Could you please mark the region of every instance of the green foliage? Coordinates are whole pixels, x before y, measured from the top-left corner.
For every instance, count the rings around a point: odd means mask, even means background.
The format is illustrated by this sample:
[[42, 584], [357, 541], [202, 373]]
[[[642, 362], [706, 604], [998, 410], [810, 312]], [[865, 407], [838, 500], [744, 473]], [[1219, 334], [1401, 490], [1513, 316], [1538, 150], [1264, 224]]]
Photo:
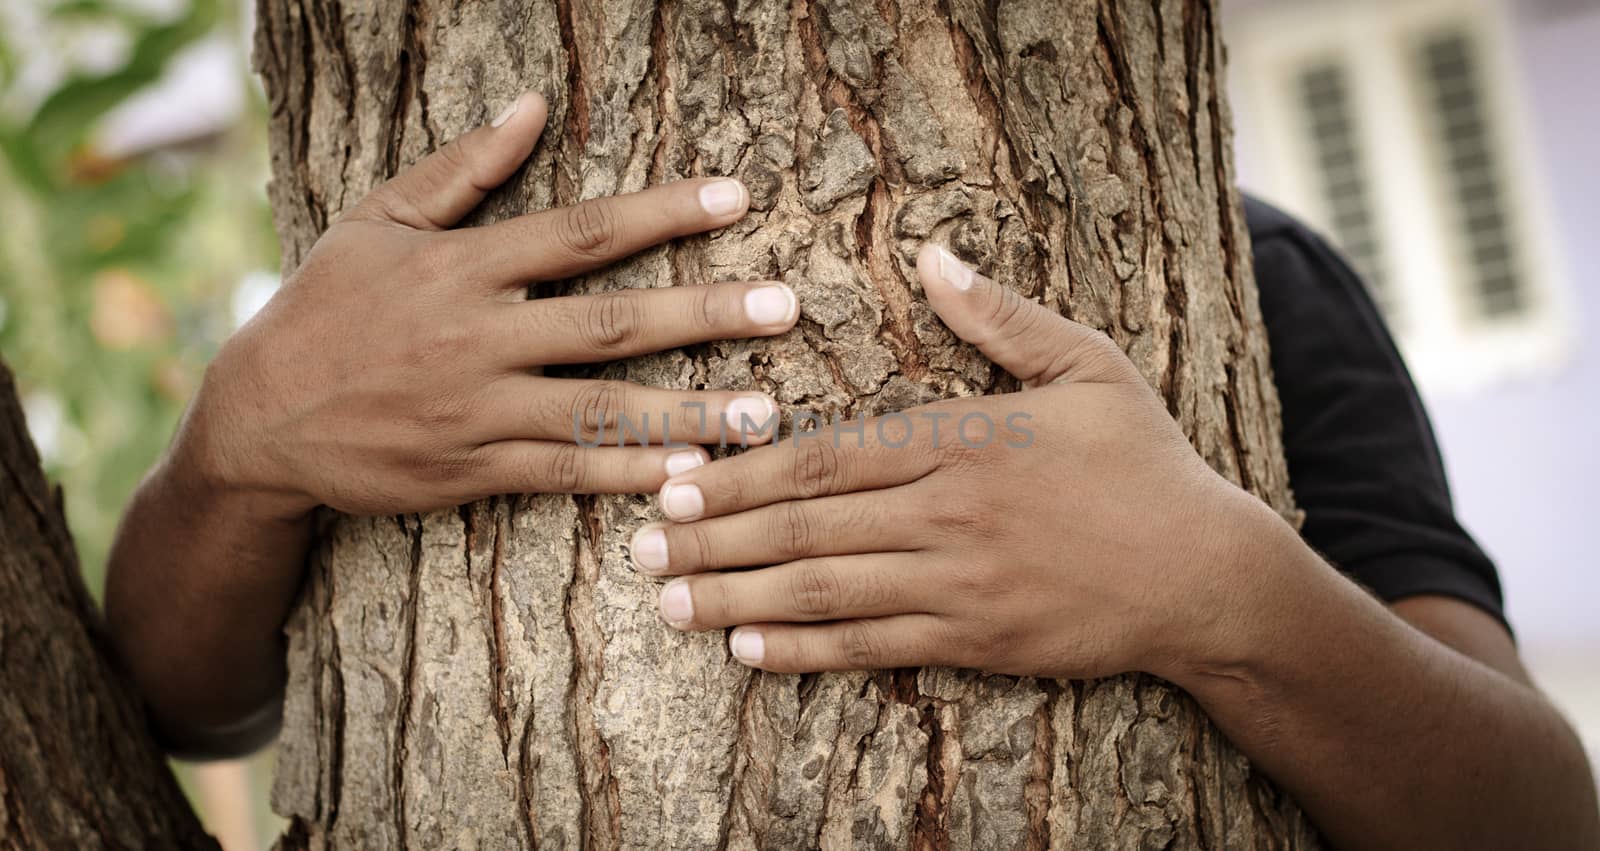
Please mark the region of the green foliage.
[[74, 77], [66, 81], [41, 104], [21, 134], [6, 134], [6, 152], [17, 174], [35, 188], [49, 190], [61, 174], [50, 172], [67, 162], [69, 153], [82, 143], [99, 118], [139, 90], [157, 81], [174, 54], [216, 26], [218, 8], [215, 0], [195, 0], [187, 12], [171, 23], [140, 26], [140, 20], [100, 4], [81, 2], [55, 8], [54, 20], [83, 16], [105, 16], [135, 30], [131, 54], [123, 66], [107, 74]]
[[92, 73], [71, 69], [27, 109], [0, 115], [0, 353], [16, 372], [34, 436], [44, 450], [47, 470], [65, 489], [69, 517], [91, 587], [101, 586], [105, 556], [122, 506], [144, 472], [159, 457], [206, 365], [232, 327], [231, 300], [240, 281], [251, 272], [275, 272], [279, 261], [263, 190], [266, 174], [264, 109], [240, 54], [236, 83], [248, 91], [248, 107], [219, 133], [132, 155], [108, 156], [98, 135], [111, 111], [160, 80], [176, 56], [203, 37], [238, 33], [237, 7], [212, 0], [193, 0], [177, 17], [154, 21], [116, 3], [75, 0], [37, 10], [48, 38], [24, 38], [0, 31], [0, 96], [11, 95], [31, 63], [57, 46], [51, 38], [87, 26], [112, 29], [128, 39], [121, 64]]

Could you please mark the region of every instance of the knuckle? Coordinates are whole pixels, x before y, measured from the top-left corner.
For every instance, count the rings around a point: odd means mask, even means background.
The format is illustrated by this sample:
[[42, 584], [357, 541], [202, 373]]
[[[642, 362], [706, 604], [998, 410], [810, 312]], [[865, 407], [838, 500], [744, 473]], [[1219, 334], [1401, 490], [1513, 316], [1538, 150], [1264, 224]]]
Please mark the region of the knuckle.
[[591, 301], [580, 330], [586, 343], [595, 350], [605, 351], [617, 348], [638, 338], [643, 325], [643, 319], [637, 300], [624, 293], [608, 293], [596, 297]]
[[957, 627], [952, 619], [939, 617], [930, 624], [916, 642], [917, 646], [917, 654], [929, 664], [944, 666], [971, 667], [972, 658], [965, 642], [965, 634]]
[[881, 650], [871, 627], [865, 620], [853, 620], [841, 624], [839, 635], [839, 656], [846, 666], [857, 669], [874, 668], [881, 657]]
[[414, 342], [411, 352], [412, 365], [420, 371], [429, 371], [460, 361], [463, 352], [470, 351], [475, 339], [471, 329], [461, 322], [440, 322], [412, 335]]
[[1111, 338], [1101, 333], [1094, 333], [1083, 337], [1067, 351], [1059, 354], [1048, 369], [1049, 374], [1058, 378], [1067, 375], [1070, 370], [1081, 376], [1094, 380], [1108, 380], [1129, 374], [1127, 368], [1131, 363], [1121, 349]]
[[698, 482], [709, 501], [714, 501], [716, 505], [730, 508], [749, 505], [747, 500], [755, 491], [745, 473], [724, 471], [723, 475], [715, 475], [716, 466], [709, 468], [714, 473], [706, 475]]
[[851, 604], [858, 605], [867, 610], [878, 611], [895, 607], [902, 601], [902, 595], [895, 582], [876, 572], [865, 572], [853, 578], [854, 590], [849, 595]]
[[616, 239], [617, 225], [614, 207], [609, 199], [599, 198], [584, 201], [569, 208], [558, 229], [557, 235], [567, 249], [580, 256], [592, 256], [605, 255]]
[[769, 539], [778, 553], [792, 559], [806, 555], [811, 551], [813, 543], [813, 523], [808, 509], [798, 501], [785, 504], [773, 513], [769, 533]]
[[582, 455], [577, 444], [557, 444], [546, 461], [542, 477], [547, 490], [564, 493], [577, 491], [583, 479]]
[[988, 660], [991, 650], [986, 628], [964, 624], [958, 627], [947, 628], [941, 633], [947, 640], [942, 644], [946, 648], [945, 661], [951, 665], [964, 668], [981, 668]]
[[434, 194], [440, 188], [436, 174], [428, 169], [420, 169], [411, 174], [411, 179], [390, 181], [374, 193], [376, 201], [391, 220], [419, 228], [438, 227], [439, 223], [435, 222], [425, 214], [427, 196]]
[[998, 571], [986, 561], [980, 559], [967, 562], [953, 568], [944, 581], [954, 597], [969, 601], [975, 598], [991, 597], [997, 590], [1004, 588]]
[[739, 599], [732, 584], [722, 576], [712, 575], [698, 578], [689, 583], [694, 595], [696, 606], [696, 620], [703, 624], [725, 625], [739, 622]]
[[820, 564], [798, 565], [790, 577], [788, 591], [793, 608], [798, 614], [824, 619], [838, 610], [840, 598], [840, 588], [837, 575], [832, 569]]
[[991, 441], [980, 442], [957, 437], [940, 445], [938, 451], [939, 466], [953, 472], [968, 473], [983, 469], [991, 460]]
[[1016, 630], [992, 618], [981, 618], [970, 628], [966, 645], [976, 658], [987, 661], [996, 659], [1014, 645], [1018, 636]]
[[463, 145], [459, 140], [450, 143], [439, 149], [438, 153], [440, 162], [446, 167], [440, 171], [451, 174], [459, 173], [470, 174], [471, 164]]
[[991, 289], [995, 294], [987, 307], [987, 319], [989, 327], [1003, 329], [1008, 336], [1015, 336], [1019, 331], [1017, 324], [1027, 324], [1025, 308], [1030, 304], [1013, 290], [1003, 285], [997, 285]]
[[738, 293], [728, 293], [724, 287], [698, 287], [695, 304], [695, 315], [702, 328], [714, 330], [734, 325], [736, 317], [743, 317], [742, 306], [736, 307], [734, 303], [738, 298]]
[[614, 382], [597, 381], [589, 384], [580, 391], [575, 401], [571, 419], [581, 436], [586, 441], [602, 440], [616, 433], [625, 401], [622, 386]]
[[967, 493], [951, 493], [938, 500], [928, 511], [932, 528], [941, 531], [946, 537], [959, 541], [981, 541], [990, 539], [992, 531], [991, 512], [995, 509], [973, 499]]
[[[687, 531], [689, 539], [688, 546], [688, 557], [680, 567], [688, 569], [697, 569], [715, 564], [714, 557], [714, 546], [709, 533], [705, 525], [697, 523], [676, 527]], [[669, 553], [674, 545], [669, 542]]]
[[370, 220], [399, 222], [403, 220], [407, 204], [402, 192], [392, 182], [383, 184], [373, 189], [344, 219], [353, 221]]
[[443, 393], [424, 399], [416, 408], [416, 423], [425, 433], [444, 440], [450, 433], [458, 430], [470, 420], [473, 406], [470, 400], [453, 393]]
[[[1081, 344], [1053, 354], [1036, 374], [1019, 377], [1026, 384], [1035, 384], [1048, 381], [1053, 382], [1068, 377], [1076, 365], [1080, 370], [1091, 365], [1081, 352], [1085, 347]], [[1099, 369], [1100, 358], [1092, 358], [1094, 364], [1092, 368]]]
[[806, 442], [797, 448], [792, 458], [791, 478], [799, 495], [804, 499], [830, 493], [837, 484], [842, 470], [840, 452], [825, 439]]
[[440, 483], [455, 482], [467, 477], [478, 469], [479, 464], [476, 458], [468, 452], [457, 449], [442, 449], [430, 455], [425, 467], [433, 481]]

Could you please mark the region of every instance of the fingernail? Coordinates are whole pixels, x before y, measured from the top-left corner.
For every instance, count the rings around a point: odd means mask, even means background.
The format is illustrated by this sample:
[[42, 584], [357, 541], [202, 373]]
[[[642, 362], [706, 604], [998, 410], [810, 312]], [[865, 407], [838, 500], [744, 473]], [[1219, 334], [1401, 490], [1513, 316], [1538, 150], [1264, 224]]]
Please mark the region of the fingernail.
[[669, 567], [667, 545], [667, 541], [663, 530], [659, 527], [648, 526], [638, 530], [633, 536], [630, 547], [633, 563], [640, 571], [651, 574], [658, 574], [663, 572]]
[[744, 298], [744, 308], [749, 320], [759, 325], [774, 325], [787, 324], [792, 321], [797, 307], [796, 297], [789, 287], [782, 285], [768, 285], [748, 291]]
[[690, 621], [693, 616], [693, 602], [687, 582], [681, 579], [670, 581], [663, 589], [659, 599], [659, 607], [663, 617], [671, 626], [680, 627]]
[[520, 95], [498, 115], [491, 123], [491, 127], [498, 128], [505, 124], [519, 109], [522, 98]]
[[939, 268], [941, 278], [952, 287], [961, 291], [969, 290], [973, 282], [973, 271], [941, 245], [938, 249], [939, 255]]
[[660, 504], [663, 511], [670, 519], [677, 521], [688, 521], [696, 519], [704, 512], [704, 501], [702, 492], [697, 485], [683, 483], [669, 484], [663, 486], [660, 495]]
[[702, 186], [699, 192], [699, 201], [705, 212], [713, 216], [723, 216], [738, 212], [744, 205], [744, 189], [738, 181], [731, 179], [720, 179]]
[[729, 638], [731, 654], [740, 662], [752, 666], [757, 665], [762, 661], [764, 654], [764, 638], [758, 630], [736, 629]]
[[706, 459], [698, 452], [689, 451], [673, 453], [667, 457], [665, 463], [666, 472], [670, 476], [675, 476], [688, 471], [704, 464]]
[[775, 425], [776, 415], [775, 403], [764, 395], [742, 396], [731, 402], [724, 413], [724, 423], [737, 434], [756, 435], [764, 433]]

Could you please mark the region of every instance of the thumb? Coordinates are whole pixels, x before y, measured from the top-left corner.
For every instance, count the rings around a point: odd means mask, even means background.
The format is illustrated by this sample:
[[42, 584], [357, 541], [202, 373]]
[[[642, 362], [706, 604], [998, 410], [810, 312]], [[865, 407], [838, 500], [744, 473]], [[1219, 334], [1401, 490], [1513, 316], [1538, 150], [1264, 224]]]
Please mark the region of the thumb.
[[1061, 316], [976, 272], [942, 247], [930, 243], [923, 246], [917, 258], [917, 271], [931, 306], [950, 329], [1027, 386], [1040, 386], [1060, 380], [1103, 382], [1123, 380], [1132, 366], [1108, 336]]
[[545, 125], [549, 107], [541, 95], [529, 92], [518, 97], [489, 124], [474, 129], [420, 160], [368, 194], [352, 212], [351, 218], [390, 221], [423, 230], [441, 230], [455, 224], [481, 202], [486, 194], [508, 178], [530, 154]]

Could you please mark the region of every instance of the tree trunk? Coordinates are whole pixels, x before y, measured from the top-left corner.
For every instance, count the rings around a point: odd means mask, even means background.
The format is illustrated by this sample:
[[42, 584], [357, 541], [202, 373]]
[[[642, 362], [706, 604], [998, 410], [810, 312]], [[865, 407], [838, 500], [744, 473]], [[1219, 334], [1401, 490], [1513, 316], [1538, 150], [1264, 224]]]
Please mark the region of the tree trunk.
[[0, 849], [105, 849], [128, 848], [215, 849], [217, 844], [203, 831], [149, 733], [136, 693], [113, 664], [96, 609], [85, 587], [61, 507], [60, 492], [48, 486], [24, 422], [10, 371], [0, 362]]
[[[1208, 0], [974, 2], [970, 0], [505, 2], [262, 0], [256, 59], [271, 97], [274, 208], [291, 270], [328, 223], [398, 168], [491, 116], [523, 88], [540, 89], [552, 102], [549, 129], [530, 163], [480, 213], [483, 221], [692, 175], [737, 175], [751, 188], [753, 214], [716, 236], [685, 240], [571, 284], [574, 292], [781, 277], [801, 296], [799, 328], [777, 339], [712, 344], [600, 368], [599, 374], [677, 388], [765, 389], [786, 405], [869, 416], [945, 397], [1011, 389], [993, 366], [946, 332], [923, 301], [910, 264], [921, 242], [937, 238], [999, 280], [1111, 335], [1137, 362], [1209, 463], [1286, 513], [1292, 512], [1270, 370], [1232, 169], [1216, 5]], [[288, 847], [395, 848], [1304, 848], [1316, 843], [1308, 822], [1228, 745], [1188, 698], [1149, 676], [1060, 684], [942, 669], [802, 676], [753, 674], [727, 656], [724, 634], [678, 634], [657, 618], [658, 583], [628, 568], [627, 535], [657, 514], [645, 497], [510, 496], [424, 517], [338, 518], [320, 547], [290, 633], [290, 681], [274, 806], [291, 820]]]

